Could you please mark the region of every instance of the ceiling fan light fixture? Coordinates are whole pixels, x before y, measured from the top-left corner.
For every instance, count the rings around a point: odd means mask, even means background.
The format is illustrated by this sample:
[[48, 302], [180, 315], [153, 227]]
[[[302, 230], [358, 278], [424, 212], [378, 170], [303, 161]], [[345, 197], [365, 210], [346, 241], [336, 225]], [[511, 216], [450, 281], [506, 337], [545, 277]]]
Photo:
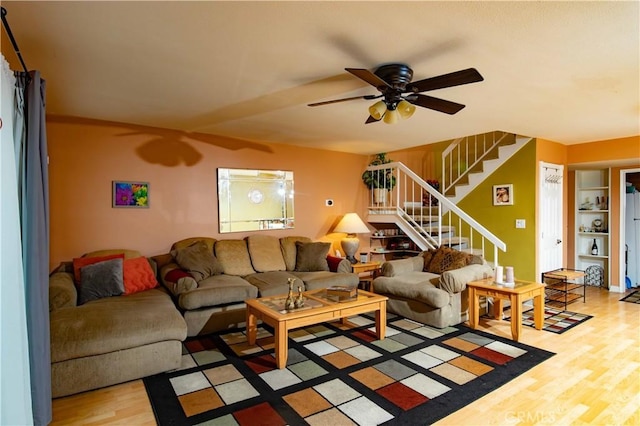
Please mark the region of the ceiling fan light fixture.
[[398, 104], [397, 106], [397, 110], [399, 114], [402, 119], [407, 119], [411, 117], [414, 113], [416, 109], [414, 105], [409, 102], [405, 100], [401, 100]]
[[369, 112], [372, 117], [376, 120], [380, 120], [384, 116], [387, 109], [387, 107], [385, 103], [381, 100], [369, 107]]
[[384, 115], [383, 121], [387, 124], [394, 124], [398, 122], [400, 115], [400, 114], [397, 109], [392, 109], [394, 110], [388, 109]]

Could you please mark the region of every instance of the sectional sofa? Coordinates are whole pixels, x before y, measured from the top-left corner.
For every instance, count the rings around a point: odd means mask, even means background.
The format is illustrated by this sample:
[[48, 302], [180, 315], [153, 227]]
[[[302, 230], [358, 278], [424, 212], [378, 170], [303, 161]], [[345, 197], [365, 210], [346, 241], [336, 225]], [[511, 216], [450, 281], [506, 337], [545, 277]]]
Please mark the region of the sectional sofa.
[[[288, 279], [293, 277], [303, 290], [339, 285], [358, 285], [358, 279], [345, 259], [328, 256], [330, 243], [314, 242], [305, 237], [275, 237], [256, 235], [245, 239], [217, 241], [211, 238], [192, 238], [174, 243], [170, 253], [148, 259], [131, 250], [110, 250], [89, 253], [71, 262], [64, 262], [50, 275], [49, 286], [52, 374], [52, 397], [59, 397], [115, 384], [178, 368], [181, 362], [182, 342], [187, 337], [237, 326], [245, 320], [245, 299], [287, 293]], [[158, 274], [163, 285], [158, 285]]]
[[[89, 297], [75, 284], [73, 262], [65, 262], [50, 275], [49, 292], [52, 394], [54, 398], [107, 386], [178, 368], [181, 362], [182, 342], [187, 336], [187, 328], [183, 318], [176, 309], [168, 292], [151, 281], [149, 287], [156, 287], [121, 296], [100, 297], [81, 303]], [[139, 252], [128, 250], [111, 250], [88, 253], [83, 259], [103, 259], [120, 254], [122, 258], [97, 262], [95, 265], [120, 262], [119, 283], [123, 280], [123, 261], [130, 262], [141, 260], [149, 265], [149, 270], [153, 271], [153, 263], [142, 257]], [[85, 268], [87, 279], [93, 282], [104, 281], [102, 277], [90, 276], [91, 264]], [[118, 282], [113, 268], [100, 274]]]
[[159, 264], [160, 278], [164, 285], [172, 294], [187, 323], [189, 336], [209, 333], [236, 326], [245, 321], [245, 310], [244, 299], [282, 294], [288, 292], [288, 278], [295, 278], [295, 287], [301, 286], [304, 291], [338, 285], [356, 286], [359, 282], [357, 275], [352, 273], [351, 264], [345, 259], [328, 255], [331, 245], [327, 242], [313, 242], [309, 237], [293, 236], [279, 238], [257, 234], [243, 239], [217, 240], [205, 237], [191, 238], [173, 243], [170, 255], [154, 258]]

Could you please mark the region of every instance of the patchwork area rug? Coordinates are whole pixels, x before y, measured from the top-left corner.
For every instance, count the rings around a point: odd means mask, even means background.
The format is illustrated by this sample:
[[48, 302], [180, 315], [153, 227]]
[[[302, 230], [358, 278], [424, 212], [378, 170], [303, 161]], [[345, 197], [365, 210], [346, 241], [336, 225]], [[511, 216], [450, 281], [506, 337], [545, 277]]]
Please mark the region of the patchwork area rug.
[[[561, 334], [593, 317], [589, 315], [556, 309], [555, 308], [545, 307], [544, 318], [544, 324], [542, 329], [551, 332], [558, 334]], [[535, 328], [534, 315], [533, 309], [523, 312], [523, 325], [529, 326]], [[505, 319], [510, 320], [510, 318]]]
[[385, 340], [376, 340], [374, 320], [367, 316], [354, 316], [344, 326], [341, 322], [326, 323], [289, 332], [289, 354], [286, 368], [279, 370], [275, 366], [273, 333], [267, 326], [259, 326], [257, 345], [249, 347], [243, 329], [189, 339], [185, 342], [182, 369], [145, 378], [144, 383], [159, 425], [318, 425], [431, 424], [501, 386], [536, 365], [551, 357], [553, 353], [461, 326], [437, 329], [396, 316], [389, 318]]
[[640, 291], [635, 291], [619, 300], [622, 301], [639, 304], [640, 302]]

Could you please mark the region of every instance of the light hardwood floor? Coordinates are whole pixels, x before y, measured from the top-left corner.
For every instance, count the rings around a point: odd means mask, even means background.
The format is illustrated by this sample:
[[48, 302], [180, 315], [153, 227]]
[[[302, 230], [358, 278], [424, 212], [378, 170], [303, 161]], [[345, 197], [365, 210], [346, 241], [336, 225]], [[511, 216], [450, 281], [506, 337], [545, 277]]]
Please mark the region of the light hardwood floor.
[[[554, 352], [555, 356], [500, 388], [436, 423], [438, 425], [517, 425], [579, 425], [583, 424], [606, 425], [640, 425], [640, 305], [618, 301], [623, 295], [588, 287], [586, 303], [578, 302], [569, 305], [568, 310], [593, 315], [592, 319], [561, 335], [523, 327], [521, 342]], [[83, 424], [154, 425], [155, 419], [141, 379], [133, 382], [53, 400], [53, 425]], [[510, 337], [509, 321], [480, 320], [480, 328], [503, 337]]]

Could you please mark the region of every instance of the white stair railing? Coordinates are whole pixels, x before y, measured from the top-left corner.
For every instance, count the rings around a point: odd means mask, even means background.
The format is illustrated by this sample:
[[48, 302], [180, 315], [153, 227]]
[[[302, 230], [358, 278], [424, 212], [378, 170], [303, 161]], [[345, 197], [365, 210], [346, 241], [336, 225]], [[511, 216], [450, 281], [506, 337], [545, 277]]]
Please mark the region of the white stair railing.
[[[368, 210], [368, 222], [393, 223], [415, 242], [422, 251], [443, 245], [443, 233], [452, 227], [456, 229], [456, 235], [446, 239], [445, 245], [461, 248], [466, 245], [468, 251], [482, 255], [488, 261], [498, 264], [498, 251], [506, 251], [506, 244], [492, 233], [403, 164], [398, 161], [366, 168], [376, 176], [381, 176], [379, 187], [370, 189], [370, 200]], [[494, 253], [491, 259], [486, 256], [488, 249]]]
[[485, 159], [501, 144], [511, 141], [515, 141], [515, 135], [513, 134], [500, 131], [494, 131], [488, 133], [460, 138], [453, 141], [442, 153], [442, 178], [441, 189], [443, 194], [449, 195], [454, 186], [462, 181], [469, 172], [471, 170]]

